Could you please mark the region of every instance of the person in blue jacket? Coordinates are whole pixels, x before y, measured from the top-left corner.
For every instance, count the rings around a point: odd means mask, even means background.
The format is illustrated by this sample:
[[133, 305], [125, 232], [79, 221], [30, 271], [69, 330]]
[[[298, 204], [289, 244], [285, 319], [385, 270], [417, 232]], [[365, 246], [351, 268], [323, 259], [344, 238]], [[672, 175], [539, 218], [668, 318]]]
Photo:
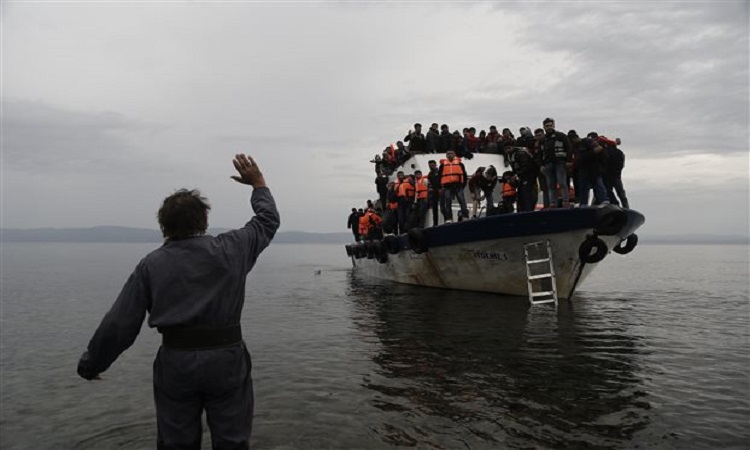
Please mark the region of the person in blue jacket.
[[136, 266], [110, 310], [100, 323], [78, 365], [78, 374], [88, 380], [97, 380], [135, 340], [148, 312], [148, 327], [157, 328], [162, 335], [162, 342], [153, 365], [153, 384], [157, 421], [157, 449], [199, 449], [201, 445], [201, 416], [205, 409], [214, 449], [248, 449], [252, 427], [254, 403], [250, 355], [242, 338], [240, 319], [245, 299], [246, 279], [261, 252], [269, 245], [281, 222], [274, 199], [257, 164], [251, 157], [239, 153], [232, 161], [238, 174], [231, 177], [237, 182], [253, 187], [250, 203], [255, 216], [241, 228], [214, 236], [207, 235], [209, 203], [198, 191], [182, 189], [166, 198], [158, 213], [158, 220], [165, 239], [164, 244], [144, 257]]

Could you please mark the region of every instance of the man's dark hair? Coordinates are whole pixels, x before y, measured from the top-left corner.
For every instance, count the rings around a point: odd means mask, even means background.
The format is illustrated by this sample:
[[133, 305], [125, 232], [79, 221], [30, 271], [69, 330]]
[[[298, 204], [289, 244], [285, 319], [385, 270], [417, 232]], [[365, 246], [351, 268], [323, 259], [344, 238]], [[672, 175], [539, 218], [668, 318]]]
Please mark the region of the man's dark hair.
[[555, 122], [554, 119], [547, 117], [549, 118], [545, 118], [543, 122], [543, 125], [549, 123], [553, 123]]
[[429, 159], [428, 164], [433, 163], [437, 164], [435, 160], [430, 160]]
[[204, 235], [208, 226], [208, 212], [211, 208], [206, 198], [201, 196], [200, 192], [196, 190], [181, 189], [166, 198], [158, 212], [158, 220], [163, 236], [168, 239], [184, 239], [198, 235]]

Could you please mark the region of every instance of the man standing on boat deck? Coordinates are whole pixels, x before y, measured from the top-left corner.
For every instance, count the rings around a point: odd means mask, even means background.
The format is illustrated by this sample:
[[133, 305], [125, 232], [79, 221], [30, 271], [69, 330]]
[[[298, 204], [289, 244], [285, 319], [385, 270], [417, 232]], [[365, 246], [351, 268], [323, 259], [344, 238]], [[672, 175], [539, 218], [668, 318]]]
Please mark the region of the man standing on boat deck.
[[543, 122], [543, 126], [545, 133], [541, 144], [545, 173], [550, 199], [550, 205], [553, 209], [558, 206], [558, 185], [561, 192], [562, 198], [562, 207], [566, 208], [569, 207], [569, 184], [567, 174], [567, 162], [572, 160], [572, 153], [570, 142], [566, 134], [555, 130], [555, 120], [547, 117]]
[[468, 179], [465, 167], [453, 150], [449, 150], [446, 154], [446, 159], [441, 159], [439, 170], [441, 187], [444, 191], [443, 198], [443, 205], [444, 222], [449, 223], [453, 221], [452, 206], [452, 200], [455, 195], [460, 205], [459, 221], [469, 216], [469, 212], [466, 204], [464, 192]]
[[78, 374], [88, 380], [97, 379], [134, 341], [148, 312], [148, 326], [157, 328], [162, 335], [162, 343], [154, 362], [154, 394], [157, 418], [157, 449], [201, 448], [201, 416], [205, 408], [214, 449], [248, 449], [252, 426], [254, 402], [251, 374], [251, 359], [241, 335], [240, 318], [245, 298], [246, 278], [260, 254], [270, 243], [280, 224], [275, 202], [255, 161], [244, 154], [238, 154], [232, 163], [239, 174], [231, 177], [236, 181], [253, 187], [250, 203], [256, 215], [242, 228], [214, 236], [206, 235], [209, 205], [198, 191], [180, 190], [166, 198], [158, 213], [160, 227], [166, 240], [162, 246], [142, 259], [128, 279], [113, 306], [103, 319], [78, 363]]

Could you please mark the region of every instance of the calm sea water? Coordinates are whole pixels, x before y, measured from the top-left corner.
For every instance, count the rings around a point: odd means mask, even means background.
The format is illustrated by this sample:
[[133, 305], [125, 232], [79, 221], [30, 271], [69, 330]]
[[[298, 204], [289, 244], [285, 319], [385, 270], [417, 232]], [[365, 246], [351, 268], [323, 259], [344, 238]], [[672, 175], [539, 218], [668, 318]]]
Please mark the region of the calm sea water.
[[[612, 253], [583, 285], [573, 303], [530, 308], [525, 299], [413, 287], [362, 279], [353, 274], [342, 245], [271, 245], [249, 277], [243, 327], [254, 362], [256, 409], [253, 444], [256, 449], [494, 449], [747, 448], [750, 440], [750, 306], [748, 298], [748, 246], [665, 246], [641, 245], [626, 258]], [[85, 382], [74, 373], [79, 355], [136, 263], [155, 244], [53, 244], [7, 243], [2, 245], [0, 448], [5, 449], [146, 449], [155, 447], [155, 421], [151, 385], [151, 363], [159, 344], [159, 334], [145, 326], [136, 342], [98, 382]], [[203, 448], [211, 448], [206, 434]]]

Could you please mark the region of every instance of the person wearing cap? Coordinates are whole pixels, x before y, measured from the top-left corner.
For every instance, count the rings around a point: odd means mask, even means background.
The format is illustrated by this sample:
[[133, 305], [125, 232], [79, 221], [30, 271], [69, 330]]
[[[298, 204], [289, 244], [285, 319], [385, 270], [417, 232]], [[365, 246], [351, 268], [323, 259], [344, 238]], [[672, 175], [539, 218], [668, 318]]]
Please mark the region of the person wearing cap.
[[250, 356], [242, 336], [240, 320], [246, 297], [248, 275], [263, 250], [268, 247], [281, 222], [273, 197], [258, 166], [252, 158], [238, 153], [232, 163], [239, 174], [230, 178], [253, 188], [249, 203], [255, 214], [243, 227], [213, 236], [207, 235], [209, 203], [198, 191], [182, 189], [167, 197], [158, 211], [158, 221], [165, 240], [162, 246], [146, 255], [136, 266], [110, 310], [102, 320], [79, 361], [76, 372], [86, 380], [101, 380], [100, 376], [136, 339], [148, 314], [147, 326], [158, 329], [163, 338], [153, 364], [153, 384], [156, 413], [158, 449], [201, 448], [203, 411], [205, 410], [213, 448], [248, 448], [252, 429], [254, 403]]
[[555, 120], [551, 118], [546, 118], [543, 122], [543, 126], [545, 133], [541, 143], [542, 153], [542, 158], [544, 165], [544, 172], [546, 177], [550, 200], [550, 207], [555, 208], [558, 206], [558, 187], [562, 197], [562, 207], [566, 208], [569, 207], [569, 183], [567, 173], [567, 164], [572, 158], [570, 142], [566, 134], [555, 130]]

